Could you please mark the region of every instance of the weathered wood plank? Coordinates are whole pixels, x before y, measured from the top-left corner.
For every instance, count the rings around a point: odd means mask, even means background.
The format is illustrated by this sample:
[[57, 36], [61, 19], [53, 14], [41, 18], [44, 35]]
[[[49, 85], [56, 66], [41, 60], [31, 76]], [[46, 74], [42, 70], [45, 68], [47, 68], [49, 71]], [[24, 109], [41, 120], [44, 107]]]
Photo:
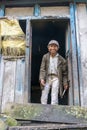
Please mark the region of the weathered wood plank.
[[4, 16], [5, 10], [5, 6], [4, 5], [0, 5], [0, 17]]
[[[77, 45], [77, 49], [78, 63], [78, 79], [79, 77], [78, 81], [79, 79], [80, 94], [80, 102], [81, 106], [85, 105], [83, 103], [84, 100], [83, 99], [84, 95], [83, 97], [84, 94], [83, 83], [82, 68], [81, 57], [81, 46], [79, 45], [81, 45], [80, 41], [79, 32], [80, 31], [79, 28], [79, 19], [78, 21], [79, 17], [79, 14], [77, 13], [81, 13], [83, 12], [78, 9], [79, 5], [78, 3], [76, 6], [75, 4], [75, 19], [76, 27], [76, 31]], [[82, 8], [83, 8], [83, 7], [82, 6]], [[85, 17], [84, 16], [84, 18], [85, 18]], [[82, 44], [83, 44], [83, 43], [82, 42]]]
[[[2, 46], [1, 43], [2, 38], [0, 34], [0, 112], [1, 110], [2, 97], [2, 92], [3, 84], [2, 86], [3, 81], [3, 77], [4, 65], [2, 60], [1, 49]], [[0, 5], [0, 17], [4, 16], [5, 5], [4, 7], [4, 5]]]
[[17, 1], [18, 0], [10, 1], [5, 1], [7, 0], [3, 1], [3, 0], [0, 2], [0, 4], [5, 4], [7, 6], [25, 6], [23, 5], [31, 6], [36, 4], [37, 3], [42, 5], [43, 4], [44, 5], [45, 4], [49, 5], [52, 4], [50, 5], [55, 4], [59, 4], [57, 3], [61, 4], [59, 3], [64, 4], [64, 3], [67, 4], [65, 3], [76, 2], [81, 2], [82, 3], [87, 2], [87, 0], [45, 0], [47, 1], [42, 0], [38, 0], [37, 2], [34, 0], [29, 1], [27, 0], [23, 1], [25, 0]]
[[73, 99], [74, 99], [73, 95], [74, 97], [73, 92], [72, 79], [72, 65], [71, 52], [71, 43], [70, 30], [70, 26], [68, 22], [68, 26], [66, 32], [66, 53], [68, 68], [68, 78], [69, 84], [68, 83], [69, 87], [68, 101], [68, 105], [73, 105]]
[[79, 89], [78, 79], [78, 75], [77, 60], [77, 54], [76, 41], [75, 26], [75, 19], [74, 14], [75, 12], [74, 5], [72, 2], [70, 5], [70, 18], [71, 32], [71, 36], [72, 50], [72, 70], [73, 74], [72, 72], [73, 85], [74, 95], [74, 100], [73, 98], [74, 104], [72, 105], [80, 105]]
[[80, 88], [81, 92], [80, 90], [81, 102], [82, 100], [81, 105], [83, 106], [87, 106], [87, 101], [86, 103], [87, 97], [87, 11], [86, 4], [78, 4], [77, 9], [78, 22], [79, 36], [79, 40], [80, 44], [79, 42], [81, 51], [81, 58], [80, 56], [81, 60], [81, 72], [82, 72], [80, 76], [82, 77], [82, 88], [80, 85]]
[[25, 99], [24, 97], [24, 101], [26, 104], [29, 100], [30, 102], [30, 47], [29, 49], [31, 41], [30, 40], [30, 23], [29, 19], [27, 19], [26, 24], [26, 52], [25, 65], [25, 84], [24, 91], [24, 95]]
[[14, 102], [14, 98], [15, 86], [15, 74], [16, 62], [14, 61], [4, 61], [4, 70], [5, 68], [4, 73], [3, 85], [2, 100], [2, 112], [4, 108], [5, 107], [7, 102]]
[[64, 7], [66, 6], [56, 6], [52, 7], [41, 7], [41, 16], [69, 16], [69, 7], [68, 6]]
[[66, 124], [68, 125], [64, 124], [52, 124], [54, 123], [48, 124], [49, 123], [45, 124], [47, 123], [43, 124], [37, 124], [39, 123], [35, 124], [29, 124], [29, 126], [20, 126], [14, 127], [10, 127], [9, 130], [32, 130], [30, 129], [37, 130], [43, 130], [41, 129], [46, 130], [50, 130], [48, 129], [53, 130], [86, 130], [87, 129], [87, 125], [85, 124], [78, 124], [74, 125], [70, 124], [72, 125]]
[[15, 7], [11, 8], [7, 7], [5, 10], [5, 16], [10, 16], [14, 17], [17, 16], [15, 17], [19, 16], [17, 17], [29, 16], [33, 16], [33, 7], [26, 7], [22, 8], [24, 7], [16, 8]]
[[[2, 57], [0, 57], [0, 107], [2, 104], [2, 98], [3, 86], [4, 73], [4, 61]], [[1, 107], [0, 110], [1, 112]]]
[[40, 5], [36, 4], [35, 3], [34, 10], [34, 14], [33, 12], [34, 16], [38, 17], [36, 16], [40, 16], [41, 10], [40, 9]]
[[49, 123], [51, 124], [46, 123], [42, 124], [44, 123], [38, 124], [40, 123], [33, 124], [35, 123], [30, 123], [32, 124], [28, 124], [28, 126], [18, 126], [14, 127], [16, 126], [12, 127], [9, 127], [9, 130], [87, 130], [87, 125], [85, 124], [80, 124], [74, 125], [70, 124], [72, 125], [61, 124], [57, 124]]
[[7, 104], [5, 109], [4, 110], [5, 114], [7, 112], [8, 114], [16, 119], [25, 120], [35, 121], [48, 122], [66, 123], [70, 123], [74, 124], [79, 123], [87, 123], [87, 108], [83, 108], [74, 106], [73, 107], [69, 106], [53, 105], [49, 105], [35, 104]]
[[18, 103], [23, 103], [24, 95], [24, 80], [25, 76], [24, 78], [25, 70], [24, 72], [25, 68], [25, 60], [23, 59], [19, 59], [15, 62], [17, 62], [16, 67], [16, 79], [15, 92], [15, 102]]

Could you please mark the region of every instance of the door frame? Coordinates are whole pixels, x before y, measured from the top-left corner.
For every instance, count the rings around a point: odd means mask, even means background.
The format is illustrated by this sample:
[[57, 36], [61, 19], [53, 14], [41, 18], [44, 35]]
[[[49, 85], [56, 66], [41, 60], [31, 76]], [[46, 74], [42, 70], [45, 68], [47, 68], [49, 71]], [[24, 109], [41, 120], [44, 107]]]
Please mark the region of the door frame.
[[[70, 19], [71, 18], [67, 17], [62, 18], [64, 17], [59, 17], [55, 16], [57, 17], [51, 16], [53, 17], [48, 18], [50, 17], [36, 17], [38, 18], [34, 17], [30, 18], [29, 20], [30, 26], [29, 27], [31, 31], [29, 32], [30, 36], [31, 34], [29, 43], [30, 47], [30, 54], [29, 52], [30, 57], [29, 55], [30, 59], [29, 63], [30, 63], [29, 71], [30, 73], [31, 71], [31, 61], [32, 47], [32, 27], [31, 22], [34, 20], [62, 20], [60, 19], [65, 20], [67, 20], [67, 24], [68, 24], [66, 32], [67, 34], [66, 38], [69, 38], [69, 33], [71, 36], [72, 31], [71, 33], [70, 23]], [[72, 80], [70, 81], [69, 82], [70, 87], [71, 85], [69, 92], [68, 101], [69, 99], [68, 105], [73, 105], [74, 103], [73, 102], [73, 98], [75, 97], [70, 98], [71, 96], [71, 92], [73, 96], [74, 96], [72, 88], [73, 84], [72, 79], [72, 75], [69, 80]], [[72, 68], [72, 59], [68, 58], [68, 64], [69, 70], [71, 69], [70, 68]], [[67, 48], [67, 44], [70, 44], [71, 47], [72, 42], [71, 41], [72, 37], [70, 36], [71, 37], [70, 41], [65, 40], [67, 41], [65, 41], [66, 46], [65, 44], [66, 49], [68, 49], [70, 48], [68, 48]], [[29, 89], [29, 100], [31, 97], [31, 78], [30, 78]], [[69, 71], [70, 75], [69, 73], [68, 76], [69, 76], [72, 74], [72, 69], [71, 71], [71, 72]], [[71, 52], [70, 54], [69, 52], [70, 56], [72, 52], [72, 47], [71, 49], [70, 47], [71, 51], [70, 49]], [[68, 51], [70, 50], [66, 50], [66, 54], [67, 52]], [[70, 31], [68, 34], [67, 31]], [[28, 76], [31, 77], [31, 73], [30, 74], [30, 76]], [[31, 100], [28, 101], [31, 102]]]

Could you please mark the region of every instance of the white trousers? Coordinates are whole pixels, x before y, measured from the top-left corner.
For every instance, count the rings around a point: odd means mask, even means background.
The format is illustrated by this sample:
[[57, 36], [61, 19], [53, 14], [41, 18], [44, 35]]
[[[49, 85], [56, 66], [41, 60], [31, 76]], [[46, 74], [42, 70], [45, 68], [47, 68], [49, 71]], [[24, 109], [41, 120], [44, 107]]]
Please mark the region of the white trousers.
[[48, 95], [51, 88], [51, 104], [53, 105], [58, 104], [58, 98], [59, 84], [59, 79], [57, 78], [52, 79], [54, 80], [49, 80], [49, 82], [47, 81], [45, 86], [43, 90], [42, 91], [41, 100], [41, 104], [47, 104], [48, 99]]

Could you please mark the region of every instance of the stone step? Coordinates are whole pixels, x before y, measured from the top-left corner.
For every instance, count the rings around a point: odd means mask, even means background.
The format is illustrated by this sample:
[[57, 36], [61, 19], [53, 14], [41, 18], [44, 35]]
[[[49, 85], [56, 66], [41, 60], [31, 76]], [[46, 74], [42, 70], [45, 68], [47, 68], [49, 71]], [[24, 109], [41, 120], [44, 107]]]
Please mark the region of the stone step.
[[8, 115], [15, 118], [16, 119], [22, 120], [35, 121], [45, 122], [58, 123], [62, 123], [67, 124], [65, 123], [72, 124], [84, 123], [87, 124], [87, 108], [83, 108], [78, 106], [68, 106], [54, 105], [50, 105], [46, 104], [48, 105], [36, 104], [30, 104], [32, 103], [22, 104], [10, 103], [8, 104], [7, 104], [4, 112], [7, 113], [8, 113]]

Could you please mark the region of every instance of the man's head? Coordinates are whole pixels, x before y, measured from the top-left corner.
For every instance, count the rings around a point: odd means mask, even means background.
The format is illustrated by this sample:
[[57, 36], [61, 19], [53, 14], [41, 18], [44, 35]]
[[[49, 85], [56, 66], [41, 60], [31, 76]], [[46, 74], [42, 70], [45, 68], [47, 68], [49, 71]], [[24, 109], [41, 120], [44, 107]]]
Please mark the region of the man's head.
[[48, 51], [49, 51], [51, 55], [55, 56], [57, 52], [59, 49], [59, 43], [55, 40], [51, 40], [48, 44]]

